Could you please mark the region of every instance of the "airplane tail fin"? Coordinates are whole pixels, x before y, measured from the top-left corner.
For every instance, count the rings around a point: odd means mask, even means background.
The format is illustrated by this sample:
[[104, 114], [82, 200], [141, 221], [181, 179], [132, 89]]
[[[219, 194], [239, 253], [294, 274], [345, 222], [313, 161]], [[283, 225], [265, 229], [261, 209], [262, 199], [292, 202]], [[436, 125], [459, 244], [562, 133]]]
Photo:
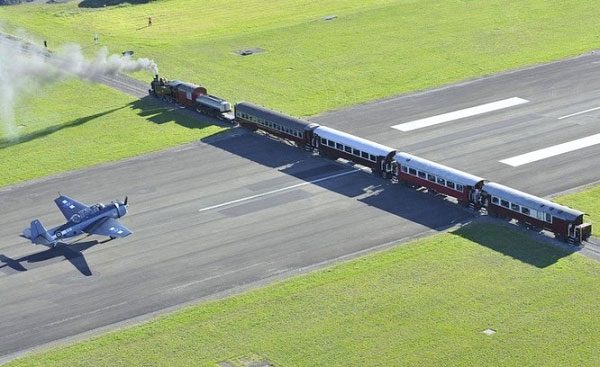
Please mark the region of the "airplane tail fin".
[[30, 239], [32, 243], [44, 245], [49, 246], [55, 246], [56, 242], [44, 227], [39, 220], [35, 219], [37, 220], [32, 221], [29, 229], [27, 229], [23, 232], [23, 236]]

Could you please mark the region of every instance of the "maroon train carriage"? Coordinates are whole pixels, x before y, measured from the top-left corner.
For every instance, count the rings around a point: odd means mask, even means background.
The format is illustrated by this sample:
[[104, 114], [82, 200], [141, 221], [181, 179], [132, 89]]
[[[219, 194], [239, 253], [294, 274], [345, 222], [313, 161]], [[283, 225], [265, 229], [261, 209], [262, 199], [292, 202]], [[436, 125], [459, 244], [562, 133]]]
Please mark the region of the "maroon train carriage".
[[175, 88], [176, 92], [175, 99], [178, 103], [186, 107], [192, 108], [196, 108], [196, 100], [199, 96], [208, 94], [206, 88], [190, 83], [184, 82], [179, 84]]
[[399, 182], [405, 182], [432, 190], [457, 199], [461, 204], [466, 205], [470, 203], [476, 203], [481, 189], [484, 182], [483, 178], [439, 164], [435, 162], [403, 152], [398, 152], [394, 157], [394, 172]]
[[396, 150], [392, 148], [334, 129], [322, 126], [320, 126], [314, 129], [314, 137], [313, 146], [318, 149], [319, 153], [323, 155], [335, 158], [343, 158], [353, 162], [370, 168], [373, 173], [386, 177], [390, 177], [392, 172], [392, 162]]
[[487, 208], [488, 213], [492, 215], [514, 219], [537, 228], [542, 228], [550, 231], [554, 233], [556, 237], [560, 237], [568, 241], [580, 242], [588, 239], [591, 234], [591, 224], [583, 222], [584, 213], [532, 195], [528, 194], [494, 182], [489, 182], [484, 184], [482, 192], [482, 199], [483, 203]]
[[246, 102], [240, 102], [235, 105], [235, 121], [241, 125], [254, 131], [259, 129], [275, 136], [294, 142], [297, 146], [302, 147], [310, 146], [313, 136], [313, 130], [320, 125], [286, 115], [263, 107]]

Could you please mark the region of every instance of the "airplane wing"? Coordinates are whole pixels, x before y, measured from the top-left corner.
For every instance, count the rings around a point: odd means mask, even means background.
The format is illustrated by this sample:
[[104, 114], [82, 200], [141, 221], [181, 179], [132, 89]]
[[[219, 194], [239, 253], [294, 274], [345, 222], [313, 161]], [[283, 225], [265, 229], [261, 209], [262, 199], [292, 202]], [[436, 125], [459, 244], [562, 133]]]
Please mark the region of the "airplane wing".
[[117, 237], [125, 237], [133, 233], [114, 218], [108, 218], [83, 229], [87, 232], [91, 234], [95, 234], [104, 236]]
[[84, 209], [88, 209], [88, 206], [75, 200], [63, 195], [62, 195], [54, 200], [56, 204], [60, 210], [67, 220], [70, 220], [73, 215], [79, 212]]

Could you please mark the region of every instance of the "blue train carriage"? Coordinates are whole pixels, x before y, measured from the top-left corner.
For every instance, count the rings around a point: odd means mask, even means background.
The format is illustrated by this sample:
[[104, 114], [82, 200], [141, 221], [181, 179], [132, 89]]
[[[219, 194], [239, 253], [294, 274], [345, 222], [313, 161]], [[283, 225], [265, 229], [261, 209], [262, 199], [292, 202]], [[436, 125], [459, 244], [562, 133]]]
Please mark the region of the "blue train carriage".
[[477, 206], [478, 200], [485, 179], [438, 163], [403, 152], [398, 152], [394, 157], [394, 175], [398, 181], [411, 184], [420, 187], [424, 187], [428, 189], [457, 199], [459, 203], [466, 206], [472, 203]]
[[290, 116], [247, 102], [240, 102], [235, 105], [235, 121], [239, 124], [253, 131], [257, 130], [261, 130], [274, 136], [293, 142], [300, 147], [311, 147], [311, 143], [313, 139], [313, 132], [319, 125], [311, 122]]
[[323, 126], [320, 126], [314, 129], [314, 135], [313, 146], [318, 150], [321, 155], [328, 156], [334, 158], [343, 158], [353, 162], [370, 168], [372, 172], [385, 178], [391, 177], [392, 173], [392, 165], [395, 149], [331, 128]]
[[583, 217], [585, 213], [517, 190], [494, 182], [486, 182], [483, 187], [482, 196], [483, 205], [487, 207], [487, 211], [490, 215], [514, 219], [537, 228], [541, 228], [553, 232], [555, 236], [570, 242], [581, 242], [586, 240], [591, 236], [592, 224], [583, 222]]

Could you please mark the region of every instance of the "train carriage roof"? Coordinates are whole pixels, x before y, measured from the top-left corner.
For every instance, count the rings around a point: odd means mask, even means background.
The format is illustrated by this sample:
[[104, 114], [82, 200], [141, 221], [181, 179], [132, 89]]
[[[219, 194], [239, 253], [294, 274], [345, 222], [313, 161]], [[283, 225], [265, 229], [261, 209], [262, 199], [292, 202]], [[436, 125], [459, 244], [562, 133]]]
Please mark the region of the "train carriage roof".
[[238, 102], [235, 106], [236, 111], [247, 113], [259, 118], [290, 128], [303, 131], [306, 130], [311, 130], [319, 126], [318, 124], [305, 120], [283, 114], [279, 112], [270, 110], [264, 107], [247, 102]]
[[179, 80], [170, 80], [165, 83], [165, 85], [173, 87], [176, 87], [178, 85], [183, 84], [183, 82]]
[[398, 152], [393, 159], [401, 165], [407, 165], [411, 167], [443, 178], [466, 186], [475, 186], [485, 180], [484, 178], [473, 175], [426, 159], [403, 152]]
[[185, 82], [181, 82], [181, 83], [177, 85], [177, 89], [182, 90], [182, 91], [191, 93], [198, 88], [204, 88], [200, 86], [190, 83]]
[[585, 213], [535, 196], [494, 182], [489, 182], [484, 185], [483, 191], [489, 194], [508, 201], [512, 203], [527, 207], [535, 210], [551, 214], [552, 216], [569, 221], [573, 221], [585, 214]]
[[396, 149], [385, 146], [338, 130], [324, 126], [320, 126], [313, 131], [320, 137], [348, 146], [373, 155], [385, 157], [396, 151]]

